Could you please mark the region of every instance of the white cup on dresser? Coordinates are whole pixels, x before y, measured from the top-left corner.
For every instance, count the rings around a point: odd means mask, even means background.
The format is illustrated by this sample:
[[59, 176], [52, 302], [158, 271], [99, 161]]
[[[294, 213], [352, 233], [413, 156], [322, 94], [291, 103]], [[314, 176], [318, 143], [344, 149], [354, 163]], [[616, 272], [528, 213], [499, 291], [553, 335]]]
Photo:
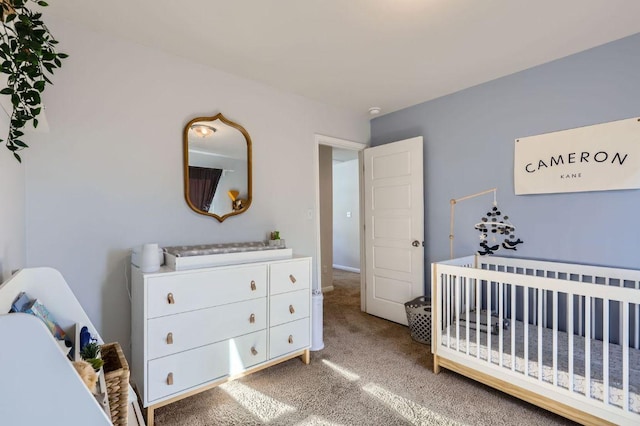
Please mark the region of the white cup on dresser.
[[159, 247], [157, 243], [150, 243], [142, 245], [140, 270], [145, 273], [146, 273], [159, 271], [160, 267]]

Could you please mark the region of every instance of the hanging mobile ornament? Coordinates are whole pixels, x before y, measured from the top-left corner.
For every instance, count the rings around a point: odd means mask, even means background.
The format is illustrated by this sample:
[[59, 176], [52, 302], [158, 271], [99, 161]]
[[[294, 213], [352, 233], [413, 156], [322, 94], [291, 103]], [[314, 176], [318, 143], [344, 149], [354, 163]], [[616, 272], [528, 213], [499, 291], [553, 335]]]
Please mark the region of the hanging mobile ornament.
[[[523, 243], [522, 239], [516, 238], [515, 231], [515, 227], [509, 220], [508, 215], [503, 215], [497, 204], [496, 195], [494, 191], [494, 196], [493, 207], [482, 217], [481, 221], [473, 227], [480, 232], [480, 241], [479, 246], [482, 248], [476, 252], [480, 255], [488, 255], [493, 254], [502, 247], [509, 250], [517, 250], [516, 245]], [[503, 242], [499, 244], [498, 239], [504, 237]], [[491, 246], [487, 240], [491, 234]]]

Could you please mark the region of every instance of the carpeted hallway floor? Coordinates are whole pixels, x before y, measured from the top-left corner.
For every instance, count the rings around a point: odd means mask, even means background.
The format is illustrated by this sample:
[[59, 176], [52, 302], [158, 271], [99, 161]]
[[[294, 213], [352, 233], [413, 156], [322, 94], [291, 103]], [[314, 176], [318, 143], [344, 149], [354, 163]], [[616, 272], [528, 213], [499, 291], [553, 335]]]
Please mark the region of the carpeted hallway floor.
[[428, 347], [412, 340], [406, 327], [362, 313], [360, 309], [360, 286], [358, 274], [334, 270], [334, 291], [324, 294], [324, 335], [325, 349], [312, 353], [311, 365], [305, 365], [297, 358], [233, 382], [161, 408], [156, 411], [156, 424], [160, 426], [175, 425], [191, 426], [202, 425], [318, 425], [323, 426], [358, 425], [571, 425], [569, 421], [446, 370], [435, 376], [431, 371], [431, 359]]

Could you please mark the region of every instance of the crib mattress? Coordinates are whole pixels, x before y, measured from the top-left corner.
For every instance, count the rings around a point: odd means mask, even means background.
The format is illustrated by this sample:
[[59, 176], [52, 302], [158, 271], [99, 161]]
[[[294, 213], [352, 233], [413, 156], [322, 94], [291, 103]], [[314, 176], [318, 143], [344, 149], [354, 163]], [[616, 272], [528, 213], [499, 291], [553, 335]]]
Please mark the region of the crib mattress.
[[[470, 329], [468, 340], [465, 325], [458, 326], [455, 322], [448, 328], [443, 331], [441, 345], [455, 349], [466, 354], [468, 346], [470, 357], [486, 361], [490, 355], [492, 364], [500, 365], [499, 343], [502, 336], [502, 367], [511, 370], [512, 365], [512, 330], [502, 330], [502, 335], [491, 334], [491, 350], [487, 345], [487, 332]], [[551, 329], [542, 327], [542, 357], [538, 360], [538, 326], [528, 324], [528, 347], [527, 376], [538, 380], [542, 364], [542, 381], [554, 384], [553, 351], [553, 333]], [[609, 344], [609, 404], [623, 408], [623, 395], [622, 364], [623, 349], [621, 345]], [[588, 395], [593, 399], [604, 401], [603, 341], [590, 339], [590, 387]], [[587, 380], [585, 376], [585, 337], [573, 335], [573, 392], [586, 395]], [[640, 414], [640, 350], [629, 348], [629, 410]], [[557, 387], [569, 389], [570, 380], [569, 369], [569, 334], [559, 331], [557, 345]], [[525, 324], [521, 321], [514, 321], [510, 324], [514, 331], [515, 356], [513, 360], [516, 372], [525, 375]], [[480, 346], [477, 345], [477, 332], [480, 336]], [[460, 339], [455, 338], [459, 329]]]

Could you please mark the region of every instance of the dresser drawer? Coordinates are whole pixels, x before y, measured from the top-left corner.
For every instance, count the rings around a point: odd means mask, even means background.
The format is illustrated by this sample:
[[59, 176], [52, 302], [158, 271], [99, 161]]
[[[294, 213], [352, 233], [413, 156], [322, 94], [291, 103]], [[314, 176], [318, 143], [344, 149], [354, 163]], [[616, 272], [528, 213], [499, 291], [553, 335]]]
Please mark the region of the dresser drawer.
[[269, 349], [270, 358], [275, 358], [283, 355], [309, 346], [310, 339], [309, 318], [305, 318], [296, 321], [273, 327], [270, 330], [270, 351]]
[[297, 260], [279, 263], [275, 263], [270, 266], [270, 294], [274, 294], [310, 288], [310, 263], [308, 259]]
[[229, 368], [229, 341], [224, 341], [148, 362], [148, 398], [150, 402], [179, 392], [208, 381], [227, 375]]
[[266, 298], [256, 299], [173, 315], [160, 317], [148, 320], [147, 329], [147, 359], [153, 359], [238, 336], [265, 329], [267, 325], [266, 316]]
[[254, 365], [266, 361], [266, 329], [258, 332], [183, 352], [148, 362], [148, 398], [150, 402], [181, 392], [198, 385], [232, 374], [237, 374]]
[[292, 292], [284, 293], [271, 296], [270, 300], [270, 325], [273, 326], [296, 320], [310, 316], [309, 315], [309, 289]]
[[223, 269], [172, 275], [149, 277], [147, 285], [147, 318], [152, 318], [220, 305], [250, 299], [265, 297], [266, 293], [267, 272], [266, 265], [258, 265], [227, 268]]
[[267, 361], [267, 330], [257, 332], [235, 338], [229, 340], [229, 351], [230, 355], [229, 370], [229, 374], [234, 375], [240, 373], [249, 368], [259, 363]]

